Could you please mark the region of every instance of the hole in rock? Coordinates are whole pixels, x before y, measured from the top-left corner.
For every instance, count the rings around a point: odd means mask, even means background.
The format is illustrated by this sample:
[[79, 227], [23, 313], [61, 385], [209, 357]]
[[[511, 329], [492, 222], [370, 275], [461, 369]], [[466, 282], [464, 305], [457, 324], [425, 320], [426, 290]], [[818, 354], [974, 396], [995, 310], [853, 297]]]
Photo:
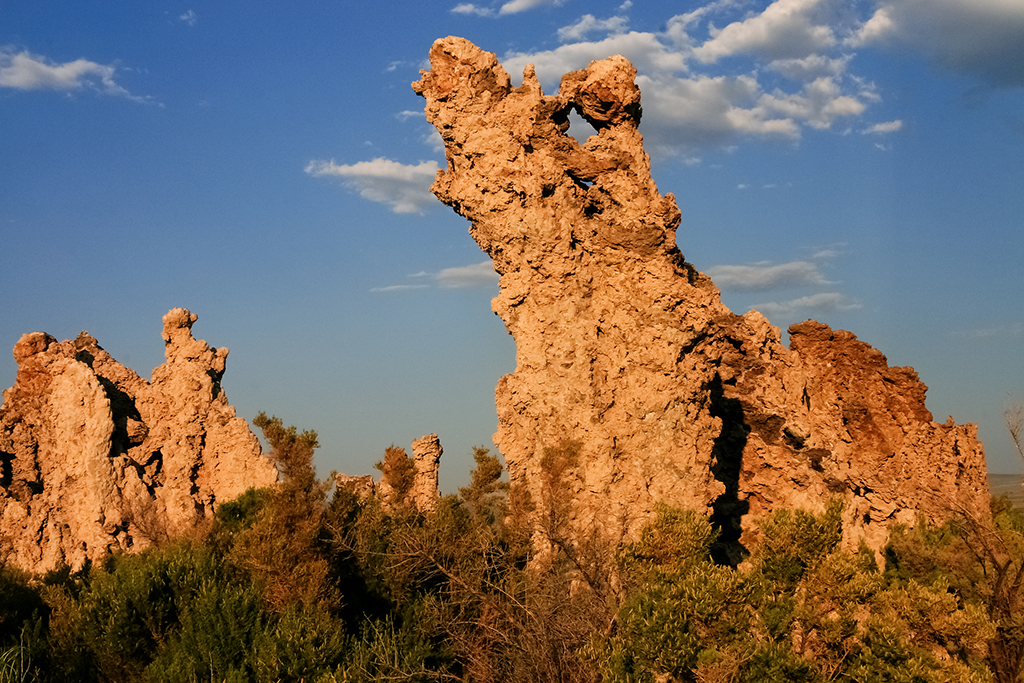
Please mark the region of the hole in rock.
[[568, 118], [570, 126], [567, 133], [575, 138], [582, 145], [588, 138], [597, 133], [596, 129], [590, 124], [573, 108], [568, 114]]

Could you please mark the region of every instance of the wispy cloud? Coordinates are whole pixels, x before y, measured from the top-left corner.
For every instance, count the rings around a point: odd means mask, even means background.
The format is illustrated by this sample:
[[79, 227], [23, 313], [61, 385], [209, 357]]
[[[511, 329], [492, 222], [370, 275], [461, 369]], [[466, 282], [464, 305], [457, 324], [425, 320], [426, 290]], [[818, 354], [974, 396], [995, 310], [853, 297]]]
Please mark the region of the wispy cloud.
[[480, 5], [473, 3], [459, 3], [449, 11], [456, 14], [473, 15], [484, 17], [496, 17], [515, 14], [538, 7], [547, 6], [559, 6], [566, 0], [510, 0], [497, 7]]
[[867, 128], [862, 131], [863, 134], [886, 134], [896, 132], [902, 129], [903, 125], [902, 120], [893, 120], [895, 121], [880, 123], [876, 124]]
[[643, 129], [648, 148], [654, 155], [693, 159], [709, 147], [725, 148], [745, 139], [799, 142], [804, 128], [830, 130], [837, 121], [856, 120], [879, 98], [872, 85], [847, 72], [852, 56], [839, 37], [853, 29], [828, 23], [838, 15], [828, 10], [829, 0], [778, 0], [759, 13], [746, 14], [718, 29], [715, 23], [737, 13], [745, 3], [720, 0], [688, 13], [671, 17], [662, 32], [628, 31], [624, 15], [601, 20], [589, 14], [558, 30], [561, 47], [530, 53], [509, 53], [501, 60], [508, 71], [516, 77], [527, 63], [534, 63], [539, 78], [547, 89], [553, 89], [563, 73], [585, 67], [590, 61], [612, 54], [626, 55], [638, 70], [637, 82], [643, 93], [644, 109]]
[[500, 9], [500, 14], [514, 14], [537, 7], [548, 5], [549, 6], [558, 6], [563, 4], [564, 0], [511, 0], [502, 5]]
[[826, 55], [818, 54], [814, 54], [801, 58], [794, 58], [773, 60], [768, 64], [768, 68], [792, 80], [808, 82], [818, 78], [825, 77], [837, 78], [842, 76], [846, 71], [851, 58], [851, 55], [843, 55], [834, 58]]
[[847, 46], [860, 47], [873, 45], [908, 46], [929, 56], [940, 66], [949, 70], [980, 75], [992, 84], [1000, 86], [1024, 86], [1024, 3], [1014, 0], [930, 0], [926, 3], [915, 0], [880, 0], [873, 15], [855, 30], [846, 40]]
[[61, 63], [56, 63], [42, 56], [34, 55], [27, 51], [15, 52], [0, 47], [0, 86], [22, 90], [51, 90], [68, 92], [90, 90], [107, 95], [122, 97], [139, 103], [157, 104], [153, 97], [132, 95], [129, 91], [116, 82], [115, 77], [117, 69], [114, 65], [105, 65], [84, 59]]
[[488, 17], [495, 16], [496, 12], [492, 8], [478, 6], [472, 3], [461, 3], [450, 9], [451, 13], [472, 15]]
[[770, 318], [791, 318], [798, 314], [819, 314], [861, 308], [862, 304], [835, 290], [838, 283], [825, 277], [823, 268], [844, 251], [845, 244], [835, 244], [823, 247], [816, 247], [809, 258], [777, 263], [767, 261], [740, 265], [722, 265], [709, 268], [704, 271], [723, 292], [738, 296], [742, 293], [760, 292], [785, 291], [790, 296], [781, 300], [765, 300], [752, 306]]
[[483, 288], [492, 289], [497, 286], [500, 277], [494, 270], [490, 259], [479, 263], [464, 266], [450, 267], [434, 272], [423, 271], [407, 276], [421, 281], [414, 284], [399, 284], [373, 288], [372, 292], [391, 292], [422, 289], [436, 287], [444, 289], [454, 289]]
[[194, 26], [197, 22], [198, 18], [195, 12], [191, 8], [177, 18], [185, 23], [189, 26]]
[[983, 326], [966, 330], [957, 330], [950, 333], [955, 337], [976, 339], [1011, 338], [1015, 338], [1024, 337], [1024, 322], [1019, 322], [1003, 323]]
[[831, 284], [824, 277], [817, 264], [810, 261], [792, 261], [787, 263], [775, 264], [767, 262], [745, 265], [724, 265], [711, 267], [705, 271], [719, 288], [726, 289], [762, 290], [792, 286]]
[[558, 29], [558, 38], [564, 42], [582, 39], [592, 33], [604, 33], [619, 34], [625, 32], [628, 26], [628, 19], [623, 16], [616, 16], [601, 20], [596, 19], [594, 15], [585, 14], [575, 24]]
[[[637, 82], [643, 93], [644, 115], [642, 126], [646, 146], [651, 155], [696, 165], [712, 149], [727, 151], [752, 140], [797, 145], [808, 130], [831, 131], [844, 136], [856, 130], [868, 136], [864, 141], [886, 152], [892, 148], [877, 138], [903, 129], [903, 119], [870, 124], [864, 120], [883, 97], [874, 83], [854, 72], [857, 51], [888, 45], [910, 46], [965, 69], [972, 68], [1006, 84], [1024, 77], [1024, 4], [1008, 0], [874, 0], [872, 7], [859, 3], [839, 11], [837, 0], [775, 0], [753, 10], [746, 0], [713, 0], [693, 10], [670, 17], [660, 31], [629, 30], [627, 1], [609, 18], [587, 13], [557, 31], [560, 46], [544, 50], [506, 53], [500, 61], [515, 80], [530, 63], [547, 91], [554, 92], [562, 75], [615, 53], [626, 56], [638, 70]], [[451, 8], [452, 13], [496, 17], [562, 3], [558, 0], [489, 0], [482, 4], [463, 2]], [[418, 210], [422, 203], [392, 203], [396, 210]], [[422, 141], [437, 150], [438, 137], [434, 133]], [[952, 29], [963, 14], [964, 34]], [[336, 174], [355, 179], [353, 168]], [[363, 181], [349, 180], [363, 192]], [[412, 112], [401, 112], [399, 118], [412, 118]]]
[[554, 91], [564, 73], [586, 67], [591, 61], [603, 59], [613, 54], [621, 54], [629, 59], [641, 73], [673, 73], [686, 70], [685, 56], [670, 45], [663, 43], [656, 34], [632, 31], [627, 33], [609, 36], [599, 40], [568, 43], [551, 50], [528, 53], [518, 52], [507, 53], [501, 60], [504, 67], [514, 77], [520, 76], [527, 64], [534, 64], [538, 78], [548, 90]]
[[722, 29], [711, 29], [712, 38], [693, 50], [694, 55], [703, 63], [713, 63], [722, 58], [738, 54], [751, 54], [771, 60], [804, 58], [832, 48], [837, 42], [833, 29], [818, 18], [818, 10], [825, 0], [777, 0], [759, 14], [754, 14], [741, 21], [732, 22]]
[[773, 316], [786, 317], [805, 311], [810, 311], [818, 313], [858, 309], [862, 308], [862, 304], [851, 300], [839, 292], [823, 292], [780, 302], [768, 302], [754, 305], [754, 308], [770, 318]]
[[[751, 3], [738, 0], [715, 0], [693, 10], [669, 18], [661, 32], [630, 31], [623, 13], [603, 19], [589, 13], [557, 31], [561, 45], [553, 49], [505, 54], [501, 62], [515, 79], [532, 62], [545, 89], [553, 92], [561, 75], [612, 54], [624, 54], [636, 67], [644, 104], [643, 129], [648, 150], [656, 156], [693, 159], [709, 148], [725, 148], [746, 141], [779, 141], [798, 144], [807, 129], [845, 133], [857, 129], [877, 136], [898, 131], [903, 120], [871, 124], [859, 123], [882, 98], [875, 84], [853, 72], [857, 51], [886, 46], [917, 49], [948, 68], [978, 73], [1001, 85], [1024, 85], [1024, 3], [1014, 0], [884, 0], [847, 6], [833, 0], [777, 0], [751, 12]], [[518, 0], [501, 5], [503, 14], [545, 4], [539, 0]], [[481, 8], [466, 3], [458, 11], [479, 12]]]
[[489, 286], [496, 285], [500, 277], [494, 270], [491, 260], [487, 260], [473, 265], [446, 268], [438, 272], [435, 277], [440, 286], [447, 288], [459, 288]]
[[378, 293], [383, 292], [392, 292], [425, 289], [429, 288], [430, 286], [426, 284], [406, 284], [404, 285], [393, 285], [373, 288], [369, 291]]
[[384, 158], [378, 158], [371, 161], [363, 161], [348, 165], [338, 164], [333, 161], [311, 161], [304, 170], [314, 177], [332, 176], [340, 178], [345, 185], [357, 191], [363, 198], [390, 206], [395, 213], [418, 213], [437, 203], [429, 191], [439, 167], [435, 161], [424, 161], [414, 165], [407, 165]]
[[434, 127], [430, 126], [429, 128], [420, 138], [422, 142], [436, 152], [443, 152], [445, 148], [443, 139], [438, 131]]

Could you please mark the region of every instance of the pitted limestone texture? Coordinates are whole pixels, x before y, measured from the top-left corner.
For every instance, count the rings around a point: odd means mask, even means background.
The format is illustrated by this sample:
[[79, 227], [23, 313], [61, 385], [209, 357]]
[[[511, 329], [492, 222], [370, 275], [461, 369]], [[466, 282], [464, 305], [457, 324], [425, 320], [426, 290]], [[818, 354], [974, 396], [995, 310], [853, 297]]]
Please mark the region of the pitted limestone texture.
[[3, 392], [0, 421], [0, 538], [10, 561], [27, 570], [41, 572], [66, 564], [75, 568], [115, 550], [136, 551], [180, 533], [212, 515], [216, 503], [234, 498], [250, 487], [269, 486], [277, 480], [277, 470], [244, 420], [236, 416], [221, 386], [228, 349], [215, 349], [192, 337], [191, 328], [198, 317], [179, 307], [163, 317], [166, 363], [155, 369], [149, 382], [116, 361], [87, 332], [63, 343], [40, 331], [24, 335], [13, 350], [19, 368], [15, 385]]
[[[635, 534], [660, 502], [710, 512], [721, 528], [728, 559], [738, 561], [741, 542], [756, 533], [755, 519], [772, 509], [799, 506], [820, 511], [831, 496], [844, 498], [848, 539], [865, 536], [877, 549], [891, 524], [922, 514], [939, 520], [958, 507], [986, 515], [988, 496], [983, 452], [973, 425], [936, 424], [924, 406], [924, 387], [910, 368], [889, 368], [883, 355], [851, 335], [812, 321], [793, 327], [790, 349], [782, 345], [780, 331], [754, 310], [740, 317], [726, 309], [713, 282], [685, 260], [675, 241], [681, 215], [672, 194], [662, 195], [654, 183], [639, 128], [643, 110], [634, 67], [618, 55], [563, 76], [557, 95], [544, 95], [531, 65], [517, 88], [493, 55], [458, 37], [437, 40], [429, 52], [431, 67], [412, 88], [426, 99], [426, 115], [444, 140], [447, 161], [431, 188], [439, 199], [471, 222], [470, 234], [491, 258], [501, 283], [492, 306], [516, 341], [516, 370], [500, 380], [495, 394], [499, 421], [495, 442], [505, 458], [513, 481], [523, 483], [540, 500], [544, 449], [579, 443], [579, 463], [565, 485], [574, 502], [572, 525], [615, 541]], [[573, 109], [597, 131], [581, 145], [567, 133]]]

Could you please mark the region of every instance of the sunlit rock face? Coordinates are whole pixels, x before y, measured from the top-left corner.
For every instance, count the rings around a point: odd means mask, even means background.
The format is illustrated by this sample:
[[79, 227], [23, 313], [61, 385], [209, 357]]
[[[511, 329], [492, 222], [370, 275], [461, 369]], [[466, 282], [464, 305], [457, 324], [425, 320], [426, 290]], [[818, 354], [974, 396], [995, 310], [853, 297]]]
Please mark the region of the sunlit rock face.
[[166, 363], [155, 369], [149, 382], [116, 361], [85, 331], [77, 339], [60, 342], [40, 331], [24, 335], [13, 350], [19, 369], [14, 386], [4, 391], [0, 415], [0, 543], [10, 562], [32, 571], [45, 571], [64, 564], [79, 568], [86, 559], [97, 560], [112, 550], [138, 550], [188, 529], [212, 515], [216, 503], [232, 499], [250, 487], [268, 486], [277, 480], [277, 471], [246, 424], [228, 403], [221, 386], [228, 349], [215, 349], [192, 337], [191, 328], [197, 317], [184, 309], [172, 309], [163, 319]]
[[413, 441], [411, 446], [413, 454], [414, 468], [413, 486], [411, 496], [417, 508], [425, 513], [434, 510], [440, 498], [439, 485], [439, 466], [443, 448], [436, 433], [431, 433]]
[[[429, 52], [431, 67], [412, 88], [426, 99], [426, 115], [444, 139], [447, 162], [431, 189], [436, 196], [471, 222], [470, 234], [491, 258], [500, 278], [500, 293], [492, 302], [517, 344], [517, 370], [501, 379], [496, 391], [499, 424], [495, 439], [515, 481], [525, 483], [538, 500], [542, 493], [541, 461], [545, 450], [574, 442], [580, 445], [580, 460], [569, 481], [574, 501], [573, 524], [614, 540], [634, 534], [659, 502], [710, 511], [722, 528], [727, 555], [734, 561], [757, 528], [752, 522], [769, 510], [795, 506], [820, 510], [832, 495], [844, 498], [848, 538], [864, 536], [877, 548], [892, 522], [911, 520], [917, 512], [941, 519], [956, 507], [984, 514], [987, 502], [984, 456], [972, 425], [935, 424], [924, 406], [925, 388], [910, 368], [888, 368], [884, 356], [851, 335], [811, 321], [792, 327], [790, 349], [782, 346], [780, 332], [755, 310], [740, 317], [727, 310], [711, 280], [685, 261], [675, 242], [680, 213], [672, 195], [658, 192], [638, 128], [642, 109], [633, 66], [619, 55], [563, 76], [557, 95], [544, 95], [531, 66], [517, 89], [493, 55], [458, 37], [437, 40]], [[595, 131], [583, 145], [566, 133], [574, 109]]]

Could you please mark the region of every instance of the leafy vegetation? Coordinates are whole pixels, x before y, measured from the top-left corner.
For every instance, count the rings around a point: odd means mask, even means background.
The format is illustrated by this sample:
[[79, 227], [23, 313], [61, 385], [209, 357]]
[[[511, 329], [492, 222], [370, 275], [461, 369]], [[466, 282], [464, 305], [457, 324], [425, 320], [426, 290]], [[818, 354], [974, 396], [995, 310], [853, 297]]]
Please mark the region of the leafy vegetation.
[[116, 555], [73, 572], [68, 567], [37, 577], [0, 564], [0, 681], [259, 681], [552, 681], [663, 682], [674, 681], [863, 681], [868, 682], [1019, 681], [1024, 644], [1024, 514], [1003, 500], [994, 501], [992, 521], [962, 517], [940, 528], [920, 523], [895, 530], [883, 554], [843, 545], [841, 503], [832, 500], [821, 514], [783, 509], [761, 521], [759, 541], [739, 568], [716, 563], [711, 553], [719, 534], [706, 515], [662, 506], [639, 537], [611, 552], [595, 541], [567, 533], [579, 446], [565, 442], [544, 451], [536, 500], [523, 488], [503, 482], [500, 461], [483, 448], [476, 448], [470, 484], [423, 514], [408, 501], [412, 463], [401, 449], [389, 448], [379, 466], [393, 486], [387, 502], [317, 478], [311, 459], [318, 437], [261, 414], [257, 420], [284, 476], [275, 488], [250, 491], [220, 506], [208, 527], [135, 555]]

